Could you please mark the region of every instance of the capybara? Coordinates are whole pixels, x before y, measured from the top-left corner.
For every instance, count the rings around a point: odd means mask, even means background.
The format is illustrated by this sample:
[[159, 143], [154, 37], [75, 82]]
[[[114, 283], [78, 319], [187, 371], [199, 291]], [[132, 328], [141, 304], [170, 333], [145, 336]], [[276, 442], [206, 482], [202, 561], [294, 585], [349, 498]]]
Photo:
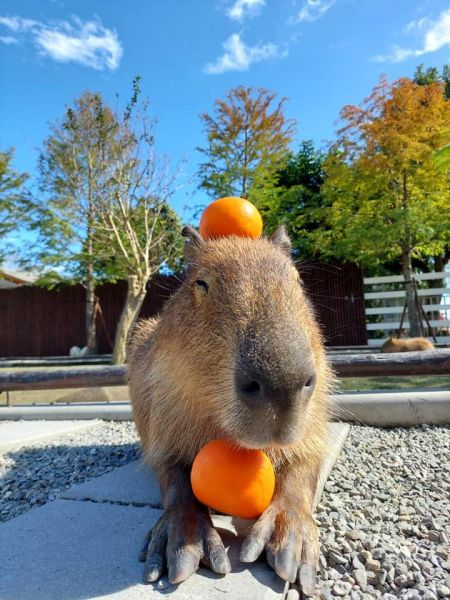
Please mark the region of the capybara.
[[390, 337], [385, 341], [381, 347], [382, 352], [389, 353], [397, 352], [401, 352], [422, 351], [434, 350], [434, 345], [427, 339], [422, 337], [418, 337], [406, 339], [398, 339]]
[[212, 524], [209, 509], [196, 500], [191, 490], [190, 471], [195, 454], [210, 440], [226, 437], [244, 447], [263, 449], [271, 459], [276, 473], [276, 490], [271, 504], [251, 528], [241, 548], [240, 560], [252, 563], [266, 549], [268, 562], [281, 578], [292, 582], [297, 579], [306, 594], [313, 595], [319, 551], [317, 529], [313, 516], [315, 490], [326, 444], [329, 407], [329, 391], [333, 376], [327, 361], [321, 336], [296, 268], [290, 257], [290, 241], [284, 229], [279, 227], [270, 238], [252, 239], [231, 236], [204, 241], [194, 229], [185, 226], [187, 271], [185, 281], [167, 303], [160, 317], [138, 323], [128, 348], [129, 382], [135, 420], [146, 462], [155, 468], [159, 478], [165, 511], [149, 535], [140, 558], [145, 561], [144, 577], [147, 582], [156, 581], [167, 569], [169, 582], [182, 582], [195, 571], [201, 561], [217, 573], [228, 573], [230, 564], [220, 537]]

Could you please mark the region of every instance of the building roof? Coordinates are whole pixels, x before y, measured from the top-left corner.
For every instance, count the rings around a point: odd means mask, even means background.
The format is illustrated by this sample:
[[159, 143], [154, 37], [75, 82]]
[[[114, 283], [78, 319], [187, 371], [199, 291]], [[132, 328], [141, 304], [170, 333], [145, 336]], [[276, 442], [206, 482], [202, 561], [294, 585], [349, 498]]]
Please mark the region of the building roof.
[[4, 289], [5, 288], [12, 288], [21, 285], [31, 284], [35, 281], [37, 277], [35, 274], [23, 271], [7, 268], [9, 269], [0, 269], [0, 287]]

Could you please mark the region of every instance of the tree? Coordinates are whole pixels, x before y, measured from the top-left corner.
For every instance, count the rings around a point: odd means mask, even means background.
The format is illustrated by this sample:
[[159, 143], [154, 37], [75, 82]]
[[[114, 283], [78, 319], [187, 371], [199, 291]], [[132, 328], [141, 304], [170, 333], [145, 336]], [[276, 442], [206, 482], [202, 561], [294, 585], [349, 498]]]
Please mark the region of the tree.
[[63, 279], [82, 283], [86, 289], [86, 336], [89, 353], [95, 350], [95, 281], [125, 278], [128, 283], [127, 299], [117, 328], [113, 357], [114, 362], [123, 362], [126, 336], [139, 312], [148, 281], [164, 263], [171, 264], [180, 249], [180, 228], [176, 215], [166, 203], [174, 189], [174, 178], [169, 176], [166, 164], [157, 158], [154, 148], [154, 124], [147, 116], [147, 103], [138, 108], [139, 78], [134, 81], [133, 95], [123, 114], [113, 111], [98, 94], [87, 92], [75, 101], [73, 107], [68, 108], [61, 122], [52, 126], [51, 135], [45, 140], [39, 163], [41, 197], [36, 203], [32, 227], [38, 232], [39, 240], [31, 258], [44, 270], [41, 282], [48, 284]]
[[443, 82], [419, 85], [404, 77], [391, 85], [383, 78], [361, 106], [345, 106], [341, 114], [344, 124], [325, 164], [326, 179], [323, 188], [326, 204], [322, 212], [323, 224], [330, 229], [316, 230], [316, 241], [325, 254], [355, 261], [363, 265], [372, 265], [400, 258], [404, 278], [411, 334], [420, 336], [420, 323], [415, 304], [412, 265], [412, 256], [424, 257], [440, 253], [449, 241], [450, 229], [450, 214], [448, 208], [450, 201], [449, 172], [438, 168], [433, 159], [436, 150], [450, 141], [450, 103], [445, 99]]
[[450, 99], [450, 65], [444, 65], [440, 75], [438, 69], [435, 67], [430, 67], [425, 69], [423, 64], [420, 64], [416, 69], [413, 81], [419, 85], [428, 85], [434, 83], [444, 83], [444, 95], [446, 99]]
[[111, 160], [113, 151], [117, 148], [123, 135], [116, 117], [111, 109], [104, 105], [100, 95], [87, 91], [67, 109], [62, 120], [51, 125], [51, 133], [44, 141], [38, 164], [40, 197], [36, 199], [32, 228], [38, 234], [38, 242], [31, 255], [25, 259], [27, 264], [33, 263], [43, 273], [38, 283], [49, 285], [62, 281], [82, 284], [86, 290], [85, 330], [88, 353], [94, 353], [96, 343], [95, 298], [96, 268], [98, 264], [97, 254], [94, 250], [95, 236], [95, 207], [99, 200], [100, 191], [104, 184], [105, 172], [104, 165]]
[[285, 99], [277, 100], [275, 93], [260, 87], [257, 91], [249, 87], [240, 86], [228, 92], [225, 99], [215, 100], [213, 116], [204, 112], [201, 117], [207, 137], [208, 147], [198, 149], [206, 156], [206, 161], [201, 164], [198, 173], [201, 187], [214, 198], [225, 196], [238, 196], [252, 199], [261, 188], [270, 186], [276, 173], [285, 160], [294, 131], [294, 121], [285, 117], [283, 111]]
[[324, 180], [323, 166], [326, 156], [323, 152], [315, 148], [311, 139], [302, 142], [297, 153], [289, 153], [286, 163], [276, 175], [276, 185], [268, 190], [263, 190], [258, 196], [256, 203], [263, 215], [266, 228], [270, 231], [275, 229], [277, 225], [282, 223], [286, 226], [291, 238], [295, 258], [303, 260], [319, 255], [320, 251], [316, 248], [310, 235], [317, 227], [322, 225], [317, 211], [324, 205], [321, 190]]
[[0, 241], [1, 245], [0, 252], [0, 263], [4, 260], [7, 250], [6, 241], [6, 237], [10, 232], [14, 230], [27, 214], [29, 207], [29, 197], [23, 187], [28, 178], [28, 173], [18, 173], [12, 168], [11, 164], [14, 154], [13, 149], [4, 152], [0, 151]]
[[155, 122], [148, 119], [146, 102], [138, 107], [139, 85], [136, 79], [133, 97], [120, 123], [122, 134], [120, 141], [113, 149], [108, 163], [104, 165], [105, 175], [94, 211], [101, 249], [99, 256], [110, 269], [113, 260], [116, 277], [125, 278], [128, 284], [126, 301], [116, 331], [112, 362], [116, 364], [124, 362], [126, 357], [126, 344], [129, 332], [138, 316], [146, 295], [148, 281], [163, 267], [179, 267], [182, 251], [181, 224], [177, 214], [167, 203], [176, 188], [177, 173], [170, 174], [168, 161], [156, 154], [154, 143], [154, 130]]

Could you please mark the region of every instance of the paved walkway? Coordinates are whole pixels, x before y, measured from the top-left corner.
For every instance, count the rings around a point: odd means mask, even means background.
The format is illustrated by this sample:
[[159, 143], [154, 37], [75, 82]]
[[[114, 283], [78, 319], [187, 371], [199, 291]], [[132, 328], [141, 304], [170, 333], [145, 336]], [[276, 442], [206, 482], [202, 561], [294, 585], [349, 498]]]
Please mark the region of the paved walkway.
[[[214, 521], [222, 535], [233, 567], [232, 572], [224, 577], [215, 575], [203, 568], [180, 586], [171, 586], [166, 580], [154, 585], [142, 585], [142, 565], [137, 559], [139, 548], [145, 534], [161, 514], [159, 492], [155, 476], [136, 463], [132, 463], [66, 491], [57, 499], [0, 525], [0, 600], [80, 600], [96, 598], [112, 600], [134, 600], [158, 598], [168, 593], [175, 600], [235, 600], [280, 600], [286, 597], [286, 585], [262, 561], [251, 565], [244, 565], [237, 560], [241, 540], [231, 518], [215, 516]], [[332, 435], [333, 445], [319, 485], [323, 486], [348, 432], [348, 425], [333, 426]], [[0, 423], [0, 427], [6, 433], [5, 424]], [[16, 444], [20, 444], [16, 427]]]
[[48, 421], [44, 420], [30, 421], [0, 421], [0, 452], [8, 451], [13, 449], [17, 449], [44, 441], [46, 439], [51, 439], [65, 434], [79, 432], [87, 429], [98, 424], [99, 420], [84, 421], [76, 420]]

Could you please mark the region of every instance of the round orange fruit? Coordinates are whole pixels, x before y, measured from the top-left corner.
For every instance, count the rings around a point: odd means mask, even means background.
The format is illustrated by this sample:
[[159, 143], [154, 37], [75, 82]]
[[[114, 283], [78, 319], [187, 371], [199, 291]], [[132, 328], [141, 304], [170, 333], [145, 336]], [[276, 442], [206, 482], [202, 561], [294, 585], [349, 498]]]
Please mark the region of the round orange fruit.
[[222, 439], [209, 442], [203, 447], [197, 455], [194, 460], [191, 472], [191, 483], [194, 494], [200, 502], [220, 512], [241, 518], [252, 519], [260, 516], [269, 505], [272, 499], [275, 487], [275, 477], [272, 463], [263, 451], [236, 447], [233, 442]]
[[263, 225], [261, 215], [255, 206], [247, 200], [236, 197], [225, 197], [217, 200], [208, 205], [203, 212], [200, 221], [199, 227], [201, 236], [205, 239], [214, 238], [233, 235], [243, 237], [258, 238], [262, 235]]

